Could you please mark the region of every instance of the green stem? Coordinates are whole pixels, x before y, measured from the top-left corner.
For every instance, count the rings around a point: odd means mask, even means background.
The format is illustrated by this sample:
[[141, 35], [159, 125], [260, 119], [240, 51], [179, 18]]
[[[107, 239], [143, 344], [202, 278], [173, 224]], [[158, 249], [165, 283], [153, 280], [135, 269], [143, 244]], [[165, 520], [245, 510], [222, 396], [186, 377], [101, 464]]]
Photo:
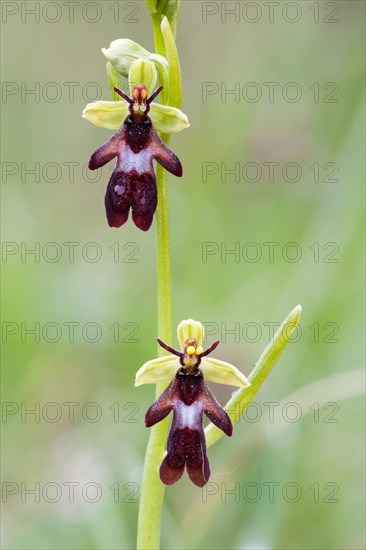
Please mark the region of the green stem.
[[[160, 540], [161, 520], [165, 489], [159, 477], [159, 468], [163, 459], [169, 426], [169, 420], [167, 419], [152, 427], [146, 452], [143, 476], [142, 480], [138, 521], [137, 550], [158, 550], [160, 546]], [[156, 171], [158, 194], [158, 206], [156, 214], [157, 242], [157, 299], [158, 321], [158, 336], [166, 342], [172, 343], [172, 280], [171, 269], [169, 207], [166, 172], [159, 164]], [[152, 16], [156, 50], [161, 55], [165, 55], [165, 49], [164, 42], [160, 27], [161, 20], [160, 16]], [[156, 391], [157, 398], [165, 388], [167, 384], [157, 384]], [[166, 144], [169, 140], [169, 136], [164, 135], [160, 136]], [[159, 347], [158, 354], [162, 356], [165, 352]]]
[[[160, 548], [160, 537], [161, 519], [165, 489], [159, 477], [159, 468], [163, 459], [170, 420], [166, 419], [152, 428], [146, 452], [144, 469], [141, 490], [138, 525], [137, 550], [156, 550]], [[172, 343], [172, 287], [170, 245], [169, 208], [166, 180], [166, 171], [159, 165], [157, 166], [158, 206], [156, 214], [157, 236], [157, 245], [158, 333], [160, 338], [167, 342]], [[156, 386], [156, 397], [158, 397], [166, 387], [165, 382]], [[165, 351], [159, 348], [159, 355], [163, 355]], [[162, 136], [165, 142], [169, 142], [167, 136]]]
[[[165, 492], [165, 487], [160, 480], [159, 470], [164, 454], [170, 420], [166, 419], [152, 428], [146, 452], [140, 499], [137, 540], [137, 550], [158, 550], [160, 546], [161, 519]], [[172, 285], [170, 231], [169, 208], [166, 171], [161, 165], [157, 165], [156, 173], [158, 193], [158, 206], [156, 214], [157, 242], [157, 291], [158, 333], [159, 337], [166, 342], [172, 344]], [[153, 14], [152, 19], [154, 34], [156, 53], [165, 57], [166, 53], [166, 46], [161, 27], [162, 19], [160, 14]], [[175, 78], [179, 82], [172, 82], [169, 74], [164, 82], [164, 94], [161, 99], [164, 104], [169, 96], [171, 85], [181, 88], [180, 71], [176, 70]], [[166, 388], [166, 383], [159, 383], [156, 388], [156, 399]], [[161, 135], [161, 139], [168, 145], [169, 135]], [[158, 352], [159, 356], [164, 355], [164, 351], [159, 347]], [[177, 17], [175, 17], [175, 27], [177, 22]], [[173, 44], [168, 44], [171, 50]]]
[[[156, 214], [157, 242], [157, 296], [158, 318], [158, 333], [160, 338], [167, 342], [172, 343], [172, 285], [171, 262], [170, 228], [169, 205], [167, 183], [167, 174], [164, 168], [159, 164], [156, 171], [158, 194], [158, 206]], [[168, 136], [162, 135], [163, 140], [167, 145], [169, 141]], [[159, 346], [159, 354], [164, 354], [164, 352]]]
[[[169, 425], [169, 420], [167, 419], [152, 427], [146, 452], [141, 491], [138, 524], [137, 550], [156, 550], [160, 548], [160, 538], [161, 518], [165, 491], [165, 487], [159, 479], [159, 468], [164, 455]], [[160, 338], [167, 342], [172, 343], [172, 285], [171, 268], [169, 210], [166, 171], [158, 164], [156, 173], [159, 200], [156, 215], [157, 237], [157, 279], [158, 333]], [[156, 399], [166, 387], [165, 382], [156, 385]], [[164, 355], [164, 351], [159, 346], [158, 355]], [[161, 136], [167, 144], [168, 136]]]

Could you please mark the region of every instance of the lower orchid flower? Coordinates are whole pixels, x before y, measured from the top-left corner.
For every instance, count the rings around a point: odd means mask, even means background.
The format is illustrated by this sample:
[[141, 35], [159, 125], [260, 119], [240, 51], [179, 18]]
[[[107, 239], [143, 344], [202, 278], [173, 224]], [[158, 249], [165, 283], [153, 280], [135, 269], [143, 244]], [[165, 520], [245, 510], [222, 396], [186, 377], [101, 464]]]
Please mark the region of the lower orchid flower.
[[218, 402], [206, 384], [205, 379], [225, 384], [239, 386], [250, 386], [249, 380], [233, 365], [207, 356], [218, 346], [219, 341], [214, 342], [208, 349], [203, 350], [202, 345], [204, 331], [201, 323], [192, 320], [182, 321], [178, 327], [178, 338], [181, 347], [181, 351], [172, 348], [158, 338], [158, 344], [172, 354], [145, 363], [138, 371], [136, 377], [136, 386], [146, 383], [155, 383], [173, 379], [167, 388], [151, 406], [145, 416], [145, 427], [150, 427], [161, 421], [173, 410], [173, 418], [167, 443], [167, 453], [160, 467], [160, 480], [167, 485], [172, 485], [180, 479], [186, 467], [189, 477], [195, 485], [202, 487], [209, 481], [210, 469], [206, 453], [206, 444], [203, 426], [203, 414], [228, 436], [232, 436], [233, 426], [228, 415]]

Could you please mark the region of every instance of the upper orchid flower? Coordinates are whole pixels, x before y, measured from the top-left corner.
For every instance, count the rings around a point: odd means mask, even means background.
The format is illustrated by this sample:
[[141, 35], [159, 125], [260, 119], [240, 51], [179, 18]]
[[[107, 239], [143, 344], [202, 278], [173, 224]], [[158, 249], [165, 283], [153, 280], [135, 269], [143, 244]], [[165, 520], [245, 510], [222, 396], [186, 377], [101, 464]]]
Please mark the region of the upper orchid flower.
[[183, 174], [182, 166], [177, 156], [165, 145], [156, 132], [148, 115], [151, 103], [161, 91], [162, 87], [158, 88], [149, 98], [147, 88], [143, 85], [136, 85], [133, 89], [131, 98], [115, 87], [115, 91], [127, 102], [129, 113], [118, 132], [92, 155], [88, 166], [92, 170], [98, 169], [117, 156], [117, 163], [109, 182], [105, 198], [105, 205], [108, 222], [111, 227], [119, 227], [127, 221], [131, 207], [132, 217], [136, 226], [145, 232], [150, 228], [157, 205], [157, 191], [153, 160], [157, 160], [166, 170], [179, 177]]
[[207, 357], [218, 346], [219, 341], [214, 342], [206, 351], [202, 349], [203, 327], [201, 323], [192, 320], [182, 321], [178, 328], [178, 337], [181, 347], [181, 351], [172, 348], [159, 339], [158, 344], [171, 353], [171, 355], [150, 361], [143, 365], [136, 375], [136, 385], [147, 383], [154, 383], [174, 378], [168, 387], [150, 407], [145, 416], [145, 423], [148, 428], [163, 420], [173, 409], [173, 419], [168, 439], [167, 454], [160, 467], [160, 478], [164, 484], [171, 485], [180, 479], [186, 466], [189, 477], [194, 484], [202, 488], [208, 481], [210, 476], [210, 468], [206, 453], [206, 445], [203, 427], [203, 413], [227, 435], [231, 437], [233, 429], [230, 418], [206, 385], [204, 378], [221, 383], [238, 386], [250, 386], [249, 381], [237, 368], [225, 362]]

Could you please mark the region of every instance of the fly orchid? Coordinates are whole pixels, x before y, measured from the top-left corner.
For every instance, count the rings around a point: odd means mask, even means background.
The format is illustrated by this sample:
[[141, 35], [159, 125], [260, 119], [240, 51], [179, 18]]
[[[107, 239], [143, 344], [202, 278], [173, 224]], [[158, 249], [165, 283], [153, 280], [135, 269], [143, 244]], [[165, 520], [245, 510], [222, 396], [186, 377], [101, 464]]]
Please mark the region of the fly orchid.
[[108, 223], [111, 227], [120, 227], [127, 221], [131, 207], [132, 218], [136, 226], [145, 232], [150, 228], [157, 205], [157, 193], [156, 178], [153, 166], [154, 159], [167, 170], [180, 178], [183, 172], [181, 163], [177, 156], [165, 145], [158, 135], [148, 115], [150, 109], [150, 105], [162, 90], [160, 86], [149, 98], [147, 88], [140, 84], [133, 87], [131, 98], [118, 88], [113, 88], [127, 103], [129, 112], [118, 132], [92, 155], [89, 164], [89, 169], [94, 170], [103, 166], [117, 156], [117, 163], [108, 184], [105, 200], [106, 212]]
[[192, 320], [182, 321], [178, 327], [178, 339], [182, 350], [177, 350], [158, 339], [158, 344], [171, 354], [148, 362], [141, 367], [136, 376], [136, 386], [146, 383], [155, 383], [173, 379], [167, 388], [151, 406], [145, 416], [145, 427], [150, 427], [161, 421], [173, 410], [173, 418], [167, 443], [167, 453], [160, 467], [160, 480], [167, 485], [172, 485], [180, 479], [186, 467], [189, 477], [195, 485], [202, 487], [209, 481], [210, 469], [206, 453], [206, 444], [203, 426], [203, 414], [228, 436], [232, 435], [233, 429], [231, 421], [228, 415], [218, 402], [206, 384], [205, 379], [225, 384], [246, 387], [251, 385], [246, 377], [235, 367], [228, 363], [209, 357], [219, 344], [217, 340], [205, 351], [202, 346], [204, 331], [201, 323]]

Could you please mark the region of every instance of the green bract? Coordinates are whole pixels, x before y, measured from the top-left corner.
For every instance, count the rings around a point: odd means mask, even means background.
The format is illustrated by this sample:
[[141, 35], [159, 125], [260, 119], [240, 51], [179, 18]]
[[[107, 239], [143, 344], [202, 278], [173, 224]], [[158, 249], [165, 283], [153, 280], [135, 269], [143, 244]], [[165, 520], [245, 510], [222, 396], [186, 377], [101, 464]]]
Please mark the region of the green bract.
[[[128, 114], [128, 104], [124, 101], [97, 101], [87, 105], [83, 111], [82, 116], [97, 126], [113, 130], [117, 130], [121, 125]], [[167, 134], [173, 134], [181, 131], [189, 127], [188, 117], [181, 111], [173, 107], [152, 103], [150, 109], [149, 116], [157, 131]]]
[[169, 104], [180, 109], [182, 102], [182, 91], [181, 74], [179, 58], [172, 30], [168, 18], [164, 17], [161, 23], [161, 30], [165, 46], [166, 57], [168, 64], [169, 92]]
[[145, 85], [150, 95], [154, 91], [158, 77], [156, 68], [154, 63], [146, 59], [140, 58], [134, 61], [133, 61], [130, 67], [128, 75], [129, 82], [131, 93], [135, 85], [141, 84]]

